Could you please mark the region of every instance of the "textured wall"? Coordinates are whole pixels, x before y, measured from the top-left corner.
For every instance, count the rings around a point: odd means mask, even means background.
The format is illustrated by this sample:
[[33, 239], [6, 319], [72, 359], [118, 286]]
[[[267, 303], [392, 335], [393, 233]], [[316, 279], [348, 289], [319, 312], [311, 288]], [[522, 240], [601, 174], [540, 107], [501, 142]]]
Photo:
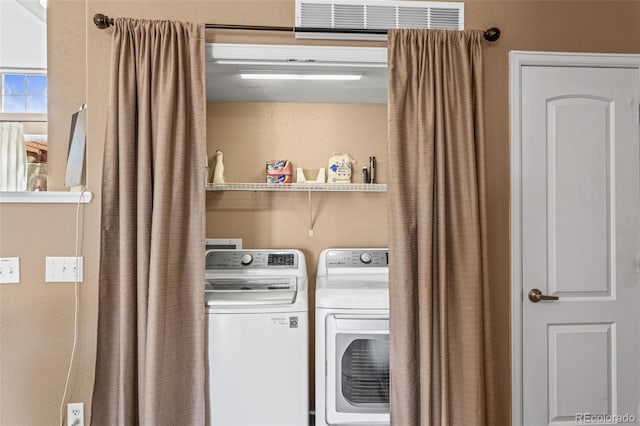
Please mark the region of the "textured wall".
[[[386, 105], [370, 104], [210, 103], [208, 107], [208, 150], [211, 155], [218, 149], [224, 150], [226, 182], [264, 182], [265, 161], [272, 159], [290, 159], [295, 172], [296, 167], [315, 169], [325, 167], [332, 152], [348, 152], [356, 162], [353, 168], [352, 183], [360, 182], [362, 166], [367, 166], [369, 156], [376, 156], [379, 167], [378, 182], [386, 182], [387, 148], [387, 116]], [[387, 198], [385, 193], [312, 193], [312, 219], [309, 218], [308, 193], [210, 192], [207, 197], [207, 237], [243, 238], [244, 247], [275, 248], [299, 248], [305, 253], [310, 281], [310, 329], [315, 325], [313, 314], [315, 282], [318, 257], [322, 249], [332, 247], [386, 247]], [[310, 347], [310, 395], [314, 394], [313, 379], [314, 341], [311, 332]], [[314, 237], [309, 237], [309, 220], [313, 221]]]
[[[89, 106], [88, 187], [97, 196], [84, 209], [84, 233], [85, 279], [80, 292], [80, 345], [70, 389], [72, 401], [85, 401], [89, 412], [95, 354], [97, 306], [97, 270], [99, 250], [100, 181], [108, 83], [110, 32], [97, 30], [88, 19], [99, 11], [108, 15], [242, 24], [293, 25], [294, 0], [114, 1], [49, 0], [48, 51], [50, 87], [49, 129], [51, 188], [61, 188], [69, 130], [69, 115], [86, 99]], [[486, 125], [488, 173], [490, 273], [498, 365], [502, 366], [498, 376], [504, 424], [508, 424], [510, 403], [509, 336], [509, 144], [508, 51], [515, 50], [576, 51], [640, 53], [640, 2], [575, 0], [561, 1], [495, 1], [473, 0], [466, 3], [466, 27], [480, 29], [498, 25], [504, 33], [499, 42], [485, 46]], [[48, 255], [73, 255], [74, 205], [0, 205], [0, 256], [20, 256], [22, 261], [22, 284], [0, 286], [0, 425], [55, 425], [72, 341], [73, 289], [69, 284], [44, 284], [44, 257]], [[210, 236], [244, 236], [247, 247], [296, 246], [305, 249], [311, 274], [315, 274], [315, 258], [320, 247], [356, 245], [385, 245], [385, 194], [314, 194], [315, 237], [307, 237], [307, 194], [207, 194], [208, 232]], [[287, 107], [249, 104], [219, 111], [220, 105], [210, 107], [209, 147], [222, 147], [228, 155], [229, 177], [239, 170], [231, 156], [235, 149], [248, 150], [243, 155], [260, 165], [268, 154], [289, 156], [292, 160], [307, 159], [286, 144], [281, 152], [253, 151], [222, 137], [224, 126], [210, 127], [226, 114], [234, 113], [240, 123], [263, 108], [272, 109], [269, 114], [296, 114]], [[342, 144], [324, 147], [322, 139], [315, 139], [308, 156], [324, 165], [329, 151], [348, 149], [358, 161], [375, 151], [360, 144], [365, 139], [356, 134]], [[208, 41], [252, 43], [296, 43], [289, 34], [207, 32]], [[344, 127], [344, 132], [359, 132], [366, 113], [383, 120], [377, 107], [365, 107], [354, 126]], [[303, 141], [318, 131], [295, 135], [280, 130], [276, 142], [288, 135]], [[383, 129], [376, 139], [376, 155], [381, 159], [385, 157], [378, 146]], [[250, 124], [254, 130], [267, 125], [259, 120]], [[330, 112], [319, 106], [314, 113], [327, 116]], [[288, 119], [276, 126], [293, 125], [294, 120]], [[349, 210], [341, 214], [338, 207], [347, 205]]]

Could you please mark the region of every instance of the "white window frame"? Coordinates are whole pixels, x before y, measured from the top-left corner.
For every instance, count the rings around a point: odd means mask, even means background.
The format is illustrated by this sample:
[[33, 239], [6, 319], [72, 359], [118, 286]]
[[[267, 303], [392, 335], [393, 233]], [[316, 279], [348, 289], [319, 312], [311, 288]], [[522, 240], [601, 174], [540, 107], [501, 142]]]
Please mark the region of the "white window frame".
[[[31, 122], [47, 122], [47, 113], [26, 113], [4, 112], [2, 110], [2, 105], [0, 102], [0, 121]], [[47, 76], [47, 69], [37, 68], [24, 68], [2, 67], [0, 70], [0, 96], [4, 96], [3, 92], [4, 78], [2, 78], [5, 74], [42, 75]], [[48, 93], [47, 95], [47, 111], [48, 109]], [[47, 93], [48, 91], [48, 77], [47, 79]]]

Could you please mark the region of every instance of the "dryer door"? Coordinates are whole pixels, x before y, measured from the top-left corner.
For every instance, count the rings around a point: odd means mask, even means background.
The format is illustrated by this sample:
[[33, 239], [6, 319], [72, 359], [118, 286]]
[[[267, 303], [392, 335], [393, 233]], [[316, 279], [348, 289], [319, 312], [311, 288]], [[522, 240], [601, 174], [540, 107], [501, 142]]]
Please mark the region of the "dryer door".
[[326, 346], [327, 372], [326, 419], [328, 424], [374, 423], [389, 424], [389, 315], [362, 315], [334, 314], [326, 317]]

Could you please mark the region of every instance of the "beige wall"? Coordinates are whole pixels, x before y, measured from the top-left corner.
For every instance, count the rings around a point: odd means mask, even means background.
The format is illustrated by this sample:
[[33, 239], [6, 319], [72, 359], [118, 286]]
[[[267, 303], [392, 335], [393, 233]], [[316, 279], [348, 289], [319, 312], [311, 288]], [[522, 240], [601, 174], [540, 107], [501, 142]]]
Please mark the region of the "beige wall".
[[[100, 181], [109, 69], [109, 32], [97, 30], [88, 20], [97, 11], [110, 15], [244, 24], [293, 25], [293, 0], [127, 1], [97, 1], [49, 0], [49, 29], [50, 119], [49, 128], [51, 188], [61, 188], [69, 128], [69, 115], [86, 99], [89, 106], [88, 187], [97, 196], [84, 210], [83, 252], [85, 257], [85, 279], [80, 292], [80, 345], [70, 389], [71, 401], [85, 401], [89, 412], [95, 354], [97, 306], [97, 273], [99, 242]], [[504, 34], [499, 42], [485, 46], [486, 121], [488, 170], [490, 274], [499, 372], [498, 376], [504, 424], [508, 424], [510, 391], [509, 350], [509, 156], [508, 56], [509, 50], [547, 50], [640, 53], [640, 2], [558, 0], [550, 1], [495, 1], [475, 0], [466, 3], [466, 28], [500, 27]], [[44, 255], [73, 255], [74, 205], [0, 205], [0, 256], [21, 256], [23, 281], [18, 285], [0, 285], [0, 425], [43, 425], [56, 423], [72, 341], [73, 289], [69, 284], [44, 284]], [[307, 237], [306, 194], [211, 193], [206, 197], [209, 236], [242, 236], [247, 246], [292, 246], [304, 248], [312, 275], [315, 271], [315, 259], [321, 247], [355, 245], [385, 245], [385, 194], [314, 194], [315, 237]], [[257, 153], [242, 152], [242, 146], [229, 145], [238, 134], [224, 138], [226, 124], [210, 125], [209, 147], [225, 149], [229, 178], [241, 170], [234, 153], [236, 148], [260, 167], [266, 156], [287, 156], [295, 162], [317, 161], [323, 165], [332, 150], [348, 150], [359, 161], [376, 153], [382, 169], [386, 165], [376, 137], [376, 152], [363, 144], [361, 135], [355, 134], [338, 145], [326, 146], [321, 134], [299, 133], [298, 139], [316, 138], [309, 151], [294, 151], [303, 145], [277, 145], [292, 136], [280, 129], [270, 143], [277, 144]], [[240, 33], [208, 32], [208, 41], [259, 43], [295, 43], [289, 34]], [[233, 112], [236, 120], [245, 120], [262, 108], [282, 109], [291, 116], [297, 112], [280, 105], [245, 105], [213, 105], [210, 109], [213, 120]], [[353, 109], [358, 114], [380, 117], [380, 111], [373, 107], [369, 111]], [[330, 114], [323, 106], [307, 105], [315, 114]], [[251, 122], [253, 132], [269, 123]], [[348, 126], [344, 131], [359, 132], [359, 126]], [[337, 207], [346, 205], [350, 208], [340, 214]], [[340, 117], [335, 117], [332, 126], [340, 126]], [[245, 132], [247, 141], [258, 139]], [[285, 124], [296, 125], [291, 118]]]
[[[328, 158], [335, 152], [348, 152], [356, 162], [353, 169], [352, 182], [360, 182], [362, 166], [367, 166], [369, 156], [375, 156], [379, 167], [378, 182], [386, 182], [387, 148], [387, 105], [373, 104], [217, 103], [208, 103], [208, 153], [213, 154], [217, 148], [224, 152], [225, 178], [227, 182], [263, 182], [265, 178], [265, 161], [273, 159], [290, 159], [292, 167], [315, 169], [327, 166]], [[312, 193], [312, 206], [313, 236], [309, 236], [309, 210], [307, 193], [209, 192], [207, 198], [207, 236], [222, 238], [242, 237], [245, 248], [299, 248], [305, 253], [310, 281], [310, 312], [313, 313], [317, 259], [322, 249], [332, 247], [385, 247], [387, 243], [386, 220], [387, 220], [386, 193]], [[310, 347], [311, 394], [313, 399], [313, 376], [314, 344], [311, 338]], [[310, 328], [314, 327], [314, 317], [310, 314]]]

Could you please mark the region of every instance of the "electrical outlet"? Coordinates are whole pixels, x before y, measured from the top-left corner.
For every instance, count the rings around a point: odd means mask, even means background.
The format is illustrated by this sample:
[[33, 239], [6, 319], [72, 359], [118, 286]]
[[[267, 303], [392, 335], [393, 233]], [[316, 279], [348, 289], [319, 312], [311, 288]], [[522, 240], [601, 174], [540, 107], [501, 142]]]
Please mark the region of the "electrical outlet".
[[67, 426], [84, 426], [84, 403], [69, 403], [67, 406]]
[[78, 282], [83, 282], [83, 257], [78, 257], [76, 262], [76, 257], [52, 257], [48, 256], [46, 259], [46, 282], [75, 282], [76, 278]]
[[20, 283], [20, 268], [19, 257], [5, 257], [0, 259], [0, 283]]

